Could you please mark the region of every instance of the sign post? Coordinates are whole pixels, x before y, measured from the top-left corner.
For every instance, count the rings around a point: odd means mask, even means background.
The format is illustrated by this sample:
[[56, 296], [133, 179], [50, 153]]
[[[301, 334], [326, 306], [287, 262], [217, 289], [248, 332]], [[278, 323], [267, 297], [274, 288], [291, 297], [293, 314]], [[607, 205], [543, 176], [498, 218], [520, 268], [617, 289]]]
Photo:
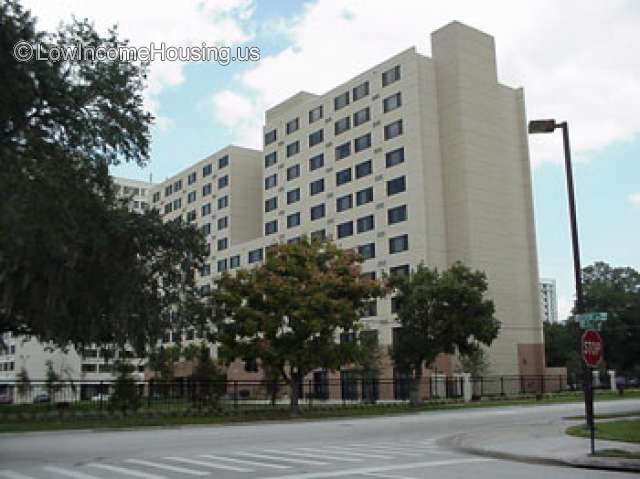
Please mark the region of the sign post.
[[602, 339], [598, 332], [592, 329], [588, 329], [583, 334], [581, 340], [581, 347], [582, 355], [586, 368], [588, 377], [583, 378], [588, 382], [587, 396], [586, 399], [588, 403], [587, 410], [591, 412], [587, 416], [587, 424], [590, 430], [591, 454], [595, 454], [595, 429], [593, 409], [593, 389], [591, 385], [592, 371], [602, 361], [603, 353], [603, 344]]

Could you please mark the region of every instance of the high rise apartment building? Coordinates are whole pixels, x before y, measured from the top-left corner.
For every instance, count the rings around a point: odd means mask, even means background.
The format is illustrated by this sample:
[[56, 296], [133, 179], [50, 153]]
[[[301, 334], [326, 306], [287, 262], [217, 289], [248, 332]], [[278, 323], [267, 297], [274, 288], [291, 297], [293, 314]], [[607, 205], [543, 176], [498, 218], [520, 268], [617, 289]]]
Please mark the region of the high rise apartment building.
[[557, 323], [558, 321], [557, 296], [555, 279], [541, 278], [540, 281], [540, 296], [542, 320], [551, 323]]

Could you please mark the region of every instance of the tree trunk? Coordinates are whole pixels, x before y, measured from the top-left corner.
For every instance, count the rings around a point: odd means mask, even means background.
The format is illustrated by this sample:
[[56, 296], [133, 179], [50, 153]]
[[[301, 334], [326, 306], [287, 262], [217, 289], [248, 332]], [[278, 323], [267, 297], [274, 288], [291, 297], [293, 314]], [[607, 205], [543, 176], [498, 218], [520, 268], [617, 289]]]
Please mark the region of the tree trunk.
[[291, 373], [290, 390], [290, 403], [291, 413], [295, 415], [300, 415], [299, 400], [299, 395], [300, 373]]
[[415, 370], [414, 377], [411, 384], [410, 397], [410, 404], [413, 406], [418, 406], [422, 404], [422, 399], [420, 393], [420, 388], [422, 380], [422, 364], [419, 364]]

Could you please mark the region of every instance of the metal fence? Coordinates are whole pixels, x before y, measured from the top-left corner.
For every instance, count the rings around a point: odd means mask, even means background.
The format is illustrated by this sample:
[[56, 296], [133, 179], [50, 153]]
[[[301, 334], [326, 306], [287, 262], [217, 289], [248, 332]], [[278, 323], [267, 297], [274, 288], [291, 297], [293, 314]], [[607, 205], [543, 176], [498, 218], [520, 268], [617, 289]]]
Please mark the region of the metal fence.
[[[197, 380], [186, 377], [169, 381], [157, 380], [120, 382], [116, 381], [68, 381], [52, 382], [32, 380], [28, 383], [0, 382], [0, 414], [41, 409], [109, 410], [113, 408], [180, 411], [206, 408], [210, 411], [221, 411], [285, 407], [289, 404], [291, 392], [290, 385], [280, 382], [228, 380], [216, 381]], [[297, 385], [300, 406], [310, 408], [325, 405], [379, 404], [400, 404], [409, 401], [413, 383], [409, 377], [384, 378], [366, 377], [343, 373], [340, 378], [330, 378], [325, 374], [319, 374]], [[479, 400], [485, 398], [531, 396], [578, 389], [581, 385], [568, 383], [566, 376], [491, 376], [471, 378], [472, 399]], [[418, 386], [418, 393], [423, 400], [459, 400], [463, 399], [464, 379], [460, 376], [436, 375], [422, 378]]]

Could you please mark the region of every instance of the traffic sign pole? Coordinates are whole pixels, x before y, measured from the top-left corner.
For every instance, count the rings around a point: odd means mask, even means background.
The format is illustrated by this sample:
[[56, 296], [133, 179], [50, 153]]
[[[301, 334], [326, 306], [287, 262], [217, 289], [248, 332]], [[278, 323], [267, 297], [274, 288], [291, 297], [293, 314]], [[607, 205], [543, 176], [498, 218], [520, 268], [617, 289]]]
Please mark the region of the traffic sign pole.
[[595, 454], [595, 429], [593, 405], [593, 391], [592, 382], [594, 370], [602, 360], [603, 352], [603, 342], [598, 332], [592, 329], [588, 329], [583, 334], [581, 338], [581, 352], [585, 367], [586, 375], [584, 383], [585, 383], [586, 418], [590, 432], [591, 454]]

